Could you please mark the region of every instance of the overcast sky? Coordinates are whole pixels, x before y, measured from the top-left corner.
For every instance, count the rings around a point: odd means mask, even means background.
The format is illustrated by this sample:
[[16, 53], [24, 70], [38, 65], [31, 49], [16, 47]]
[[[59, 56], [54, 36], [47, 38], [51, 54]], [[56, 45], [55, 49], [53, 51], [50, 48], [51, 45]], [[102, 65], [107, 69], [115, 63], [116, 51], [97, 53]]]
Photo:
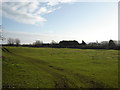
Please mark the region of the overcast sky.
[[5, 2], [1, 4], [2, 9], [0, 12], [2, 12], [2, 16], [0, 19], [2, 19], [2, 20], [3, 28], [4, 31], [3, 34], [6, 39], [10, 37], [14, 38], [18, 38], [20, 39], [22, 43], [32, 43], [36, 40], [40, 40], [44, 42], [48, 43], [54, 40], [58, 42], [62, 40], [76, 40], [80, 42], [83, 40], [86, 42], [90, 42], [101, 41], [107, 41], [111, 39], [116, 40], [118, 39], [118, 3], [116, 2], [79, 2], [75, 0], [36, 0], [33, 2], [28, 2], [28, 0], [23, 1], [25, 2]]

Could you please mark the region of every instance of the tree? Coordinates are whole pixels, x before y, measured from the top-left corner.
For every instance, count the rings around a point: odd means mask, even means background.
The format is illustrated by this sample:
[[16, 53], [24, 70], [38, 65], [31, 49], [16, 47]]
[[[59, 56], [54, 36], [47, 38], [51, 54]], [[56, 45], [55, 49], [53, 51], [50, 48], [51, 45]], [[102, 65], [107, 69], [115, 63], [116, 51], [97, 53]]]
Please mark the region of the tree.
[[33, 45], [38, 46], [42, 45], [43, 43], [43, 41], [37, 40], [33, 43]]
[[109, 49], [115, 49], [116, 47], [116, 45], [113, 40], [109, 40], [108, 46], [109, 44]]
[[8, 38], [7, 42], [9, 46], [10, 45], [14, 45], [14, 39], [12, 38]]
[[86, 44], [82, 39], [82, 43], [80, 44], [85, 45], [86, 45]]
[[108, 49], [108, 46], [109, 42], [107, 41], [103, 41], [100, 43], [100, 47], [101, 46], [106, 49]]
[[52, 39], [51, 44], [58, 44], [53, 40]]
[[109, 42], [107, 41], [102, 41], [101, 44], [104, 45], [108, 45]]
[[14, 41], [17, 47], [18, 46], [20, 45], [20, 40], [16, 38]]

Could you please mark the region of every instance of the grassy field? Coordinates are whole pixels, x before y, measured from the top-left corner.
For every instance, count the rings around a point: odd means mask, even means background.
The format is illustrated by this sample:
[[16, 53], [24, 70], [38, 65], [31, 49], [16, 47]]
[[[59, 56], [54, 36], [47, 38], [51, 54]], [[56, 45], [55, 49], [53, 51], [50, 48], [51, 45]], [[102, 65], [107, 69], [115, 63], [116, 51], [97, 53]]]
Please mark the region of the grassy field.
[[3, 51], [3, 59], [2, 63], [3, 67], [3, 87], [6, 88], [117, 88], [118, 86], [118, 51], [116, 50], [102, 50], [82, 49], [76, 49], [60, 48], [62, 49], [56, 48], [40, 48], [20, 47], [5, 47], [8, 49]]

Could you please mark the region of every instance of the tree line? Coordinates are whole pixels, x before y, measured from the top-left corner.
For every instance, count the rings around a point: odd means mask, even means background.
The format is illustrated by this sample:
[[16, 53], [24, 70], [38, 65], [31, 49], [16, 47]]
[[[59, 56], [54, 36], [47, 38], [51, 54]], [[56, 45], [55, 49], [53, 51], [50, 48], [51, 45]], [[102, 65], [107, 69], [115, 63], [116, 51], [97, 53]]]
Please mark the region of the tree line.
[[15, 46], [19, 47], [17, 46], [30, 47], [44, 47], [59, 48], [72, 48], [87, 49], [114, 49], [119, 50], [120, 48], [120, 43], [117, 42], [112, 40], [107, 41], [103, 41], [99, 43], [97, 41], [95, 42], [86, 43], [83, 39], [82, 42], [82, 43], [77, 42], [79, 41], [73, 40], [67, 40], [69, 41], [64, 40], [59, 42], [59, 43], [54, 41], [53, 39], [51, 42], [52, 43], [43, 43], [43, 41], [37, 40], [34, 42], [32, 43], [34, 44], [21, 44], [21, 43], [20, 39], [16, 38], [17, 39], [9, 38], [7, 40], [7, 44], [2, 45], [5, 46]]
[[16, 38], [17, 39], [9, 38], [8, 37], [7, 44], [7, 45], [12, 46], [19, 46], [21, 42], [20, 43], [20, 39]]

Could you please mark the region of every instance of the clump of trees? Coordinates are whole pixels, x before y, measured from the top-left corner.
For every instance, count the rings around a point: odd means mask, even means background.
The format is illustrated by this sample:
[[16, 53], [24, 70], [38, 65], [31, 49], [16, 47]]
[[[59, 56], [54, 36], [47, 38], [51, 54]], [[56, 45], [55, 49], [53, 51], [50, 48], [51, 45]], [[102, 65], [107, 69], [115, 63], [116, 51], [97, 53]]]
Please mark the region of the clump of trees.
[[51, 42], [52, 45], [57, 44], [57, 42], [53, 40]]
[[15, 41], [15, 45], [18, 46], [20, 45], [20, 40], [16, 38]]
[[81, 46], [82, 45], [86, 45], [86, 42], [82, 40]]
[[87, 49], [118, 49], [116, 50], [120, 49], [120, 40], [119, 42], [117, 41], [112, 40], [99, 42], [99, 44], [97, 41], [95, 42], [86, 43], [83, 39], [82, 42], [82, 43], [77, 42], [79, 41], [73, 40], [67, 40], [69, 41], [64, 40], [59, 42], [59, 43], [53, 40], [52, 39], [51, 43], [43, 43], [43, 41], [37, 40], [32, 44], [26, 44], [20, 45], [21, 41], [20, 43], [20, 39], [16, 38], [17, 39], [9, 38], [8, 37], [7, 44], [7, 45], [12, 46], [20, 46], [35, 47], [44, 47], [59, 48], [72, 48]]
[[99, 43], [97, 42], [90, 43], [88, 44], [91, 48], [102, 49], [119, 49], [119, 47], [120, 45], [116, 43], [114, 42], [116, 41], [110, 40], [108, 41], [103, 41]]
[[43, 43], [43, 41], [37, 40], [32, 44], [35, 46], [41, 46]]
[[18, 38], [14, 39], [12, 38], [8, 38], [7, 42], [9, 44], [7, 45], [14, 46], [19, 46], [21, 42], [20, 41]]
[[14, 39], [12, 38], [8, 38], [7, 42], [9, 46], [10, 44], [10, 46], [14, 45]]
[[113, 40], [109, 40], [108, 47], [109, 45], [109, 49], [116, 49], [117, 47], [117, 46]]

